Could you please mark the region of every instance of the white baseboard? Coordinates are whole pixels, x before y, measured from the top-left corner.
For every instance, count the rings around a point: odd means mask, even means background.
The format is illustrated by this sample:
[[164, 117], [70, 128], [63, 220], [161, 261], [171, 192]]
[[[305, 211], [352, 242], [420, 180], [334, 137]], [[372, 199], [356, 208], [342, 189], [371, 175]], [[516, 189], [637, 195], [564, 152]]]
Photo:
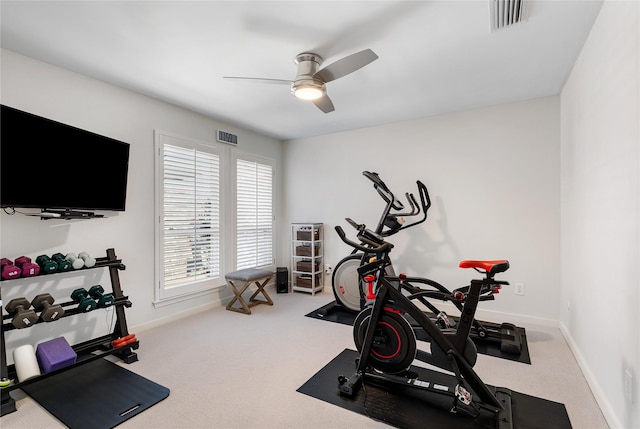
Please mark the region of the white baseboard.
[[[520, 327], [536, 326], [551, 327], [559, 327], [559, 322], [556, 320], [527, 316], [516, 314], [489, 310], [478, 308], [475, 313], [475, 317], [477, 320], [497, 323], [508, 322]], [[452, 303], [438, 303], [438, 307], [449, 314], [454, 316], [460, 313]]]
[[593, 394], [595, 399], [599, 406], [607, 423], [611, 429], [623, 428], [623, 427], [612, 408], [610, 403], [607, 398], [606, 394], [602, 390], [596, 378], [590, 369], [586, 361], [580, 352], [571, 335], [566, 327], [563, 323], [559, 323], [561, 332], [574, 356]]
[[[164, 325], [201, 312], [210, 310], [221, 306], [231, 299], [233, 295], [228, 293], [222, 296], [219, 290], [223, 288], [219, 288], [215, 290], [207, 292], [206, 295], [212, 299], [203, 304], [194, 306], [186, 310], [172, 314], [163, 318], [159, 318], [142, 324], [136, 325], [129, 329], [129, 331], [141, 332]], [[157, 308], [164, 306], [169, 306], [173, 303], [177, 303], [186, 300], [194, 299], [202, 300], [202, 295], [196, 295], [194, 296], [190, 296], [183, 299], [176, 299], [171, 302], [157, 306]], [[272, 279], [264, 288], [275, 288], [275, 280]]]
[[167, 324], [201, 312], [213, 309], [222, 305], [222, 301], [219, 299], [212, 300], [200, 305], [192, 307], [184, 311], [173, 314], [163, 318], [159, 318], [142, 324], [136, 325], [132, 328], [129, 329], [130, 331], [141, 332]]

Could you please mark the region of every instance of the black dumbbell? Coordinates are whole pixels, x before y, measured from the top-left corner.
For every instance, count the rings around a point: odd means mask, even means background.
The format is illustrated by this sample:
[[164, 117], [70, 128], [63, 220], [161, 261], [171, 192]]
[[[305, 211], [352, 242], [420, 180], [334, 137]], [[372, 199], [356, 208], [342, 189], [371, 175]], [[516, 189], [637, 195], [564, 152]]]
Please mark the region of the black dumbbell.
[[12, 322], [13, 326], [19, 329], [30, 327], [37, 322], [38, 318], [34, 310], [30, 309], [30, 303], [25, 297], [12, 299], [5, 307], [9, 315], [13, 315]]
[[73, 291], [71, 295], [71, 299], [79, 304], [77, 309], [82, 312], [88, 312], [96, 308], [97, 304], [94, 300], [89, 297], [87, 290], [83, 288], [80, 288]]
[[72, 269], [73, 268], [71, 262], [70, 262], [64, 258], [66, 257], [61, 253], [56, 253], [52, 255], [51, 259], [55, 262], [57, 263], [57, 270], [60, 271], [68, 271]]
[[104, 308], [113, 305], [115, 298], [112, 293], [104, 294], [104, 288], [100, 285], [94, 285], [89, 290], [89, 294], [93, 299], [97, 300], [97, 306], [100, 308]]
[[40, 267], [43, 272], [48, 274], [56, 272], [58, 270], [58, 266], [56, 262], [52, 261], [47, 255], [41, 255], [36, 258], [36, 262]]
[[37, 295], [31, 302], [32, 307], [37, 311], [41, 311], [40, 315], [40, 319], [46, 322], [52, 322], [57, 320], [64, 315], [64, 308], [60, 305], [53, 305], [54, 299], [50, 294], [46, 293]]

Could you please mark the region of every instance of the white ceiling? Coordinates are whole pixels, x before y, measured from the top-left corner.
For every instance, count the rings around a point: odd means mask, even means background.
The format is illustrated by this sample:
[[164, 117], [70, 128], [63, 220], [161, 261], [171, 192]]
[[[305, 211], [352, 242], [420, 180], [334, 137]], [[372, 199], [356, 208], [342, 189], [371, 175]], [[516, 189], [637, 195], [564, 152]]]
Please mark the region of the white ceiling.
[[[227, 122], [282, 139], [306, 137], [558, 94], [567, 78], [600, 9], [603, 0], [529, 0], [526, 21], [495, 32], [490, 31], [489, 0], [451, 1], [54, 1], [0, 1], [2, 48], [175, 104]], [[380, 59], [353, 73], [326, 85], [336, 110], [326, 115], [310, 103], [293, 98], [287, 86], [223, 79], [222, 76], [246, 76], [292, 80], [296, 74], [295, 55], [311, 51], [323, 57], [326, 65], [365, 48], [371, 48]]]

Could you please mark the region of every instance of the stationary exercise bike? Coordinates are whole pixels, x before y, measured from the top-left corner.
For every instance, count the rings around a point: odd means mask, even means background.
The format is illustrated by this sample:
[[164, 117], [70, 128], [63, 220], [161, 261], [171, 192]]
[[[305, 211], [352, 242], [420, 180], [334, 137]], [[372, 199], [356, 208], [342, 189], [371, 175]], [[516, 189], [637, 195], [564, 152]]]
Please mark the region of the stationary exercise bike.
[[[384, 238], [394, 235], [403, 230], [423, 223], [427, 218], [427, 211], [432, 206], [427, 187], [420, 181], [416, 182], [418, 189], [420, 204], [411, 192], [405, 195], [411, 210], [406, 211], [402, 202], [398, 200], [376, 172], [363, 171], [363, 175], [373, 182], [374, 188], [385, 202], [383, 212], [373, 233]], [[338, 305], [351, 312], [358, 312], [362, 310], [366, 301], [367, 285], [358, 274], [358, 268], [367, 263], [375, 254], [364, 241], [365, 248], [369, 251], [356, 248], [336, 265], [332, 278], [332, 285], [334, 296]], [[397, 275], [390, 261], [385, 268], [385, 278], [398, 289], [403, 290], [420, 302], [432, 313], [437, 325], [443, 328], [454, 328], [457, 321], [432, 303], [439, 297], [468, 288], [468, 285], [452, 291], [434, 280], [422, 277], [409, 277], [404, 274]], [[502, 352], [519, 355], [522, 349], [521, 340], [513, 323], [497, 323], [474, 320], [470, 333], [471, 338], [498, 344]], [[481, 301], [493, 300], [495, 296], [492, 294], [479, 297]], [[456, 300], [451, 303], [462, 313], [462, 304]], [[420, 217], [407, 223], [404, 218], [414, 218]], [[437, 292], [430, 295], [430, 291]]]
[[[380, 236], [360, 225], [348, 220], [358, 231], [359, 244], [348, 239], [340, 226], [335, 228], [343, 242], [363, 252], [373, 252], [377, 254], [376, 260], [359, 268], [359, 273], [366, 281], [368, 288], [366, 305], [356, 318], [353, 328], [354, 341], [359, 353], [355, 372], [349, 376], [339, 375], [338, 380], [339, 393], [353, 398], [364, 383], [401, 386], [450, 397], [452, 401], [451, 413], [463, 412], [475, 418], [483, 412], [491, 414], [499, 429], [512, 428], [511, 393], [508, 388], [492, 388], [486, 385], [472, 368], [476, 361], [477, 352], [473, 343], [468, 337], [480, 295], [498, 289], [505, 283], [494, 280], [495, 275], [508, 269], [508, 260], [482, 261], [461, 261], [461, 268], [473, 268], [484, 273], [485, 277], [478, 280], [472, 280], [467, 294], [452, 294], [447, 298], [462, 302], [462, 316], [456, 330], [445, 330], [439, 327], [416, 306], [410, 296], [406, 296], [386, 279], [385, 271], [393, 245]], [[411, 364], [416, 359], [453, 373], [455, 385], [446, 385], [418, 379], [418, 374], [411, 370]], [[422, 330], [431, 346], [429, 352], [417, 349], [416, 329]], [[417, 328], [409, 323], [407, 316], [417, 322]]]

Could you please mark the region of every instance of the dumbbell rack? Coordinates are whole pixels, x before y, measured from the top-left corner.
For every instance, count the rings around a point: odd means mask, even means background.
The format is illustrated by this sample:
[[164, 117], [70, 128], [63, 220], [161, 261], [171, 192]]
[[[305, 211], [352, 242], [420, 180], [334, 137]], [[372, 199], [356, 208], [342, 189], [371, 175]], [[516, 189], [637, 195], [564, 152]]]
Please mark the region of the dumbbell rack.
[[[136, 341], [119, 348], [114, 348], [111, 343], [112, 341], [129, 335], [124, 310], [132, 305], [128, 298], [122, 291], [119, 276], [119, 270], [125, 270], [125, 265], [116, 256], [114, 248], [108, 248], [106, 252], [106, 257], [96, 258], [96, 263], [94, 267], [48, 274], [42, 274], [36, 277], [56, 275], [63, 275], [67, 273], [76, 273], [86, 270], [108, 268], [113, 292], [115, 299], [114, 304], [116, 316], [116, 321], [113, 332], [72, 346], [77, 356], [77, 360], [75, 364], [17, 383], [15, 365], [7, 365], [5, 341], [5, 332], [16, 329], [10, 321], [10, 316], [6, 316], [2, 307], [2, 323], [0, 333], [0, 378], [15, 380], [11, 385], [0, 389], [1, 401], [1, 416], [16, 411], [15, 400], [10, 396], [10, 392], [67, 370], [109, 355], [115, 355], [127, 364], [138, 361], [137, 355], [133, 350], [138, 349], [140, 342]], [[63, 317], [68, 317], [83, 313], [75, 308], [67, 309], [66, 307], [77, 306], [76, 302], [72, 301], [60, 304], [66, 308]], [[0, 298], [1, 296], [1, 285], [16, 281], [16, 279], [0, 281]], [[36, 323], [45, 323], [40, 320]]]

